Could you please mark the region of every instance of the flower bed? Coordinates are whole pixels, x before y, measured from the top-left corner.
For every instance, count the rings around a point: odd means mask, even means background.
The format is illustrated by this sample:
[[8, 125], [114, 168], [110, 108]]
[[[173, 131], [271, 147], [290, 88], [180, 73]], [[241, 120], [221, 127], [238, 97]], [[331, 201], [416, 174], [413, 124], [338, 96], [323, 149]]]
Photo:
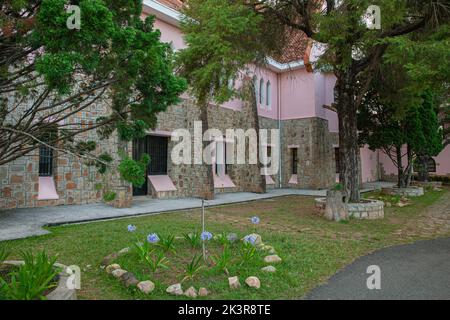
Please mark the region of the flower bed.
[[[207, 231], [199, 232], [193, 232], [182, 235], [161, 234], [151, 233], [146, 235], [140, 232], [139, 228], [133, 225], [128, 225], [127, 230], [135, 235], [136, 241], [128, 247], [109, 255], [103, 259], [102, 266], [111, 279], [116, 278], [124, 287], [134, 291], [139, 295], [154, 297], [183, 296], [189, 298], [214, 296], [218, 289], [211, 283], [217, 281], [225, 285], [221, 286], [222, 290], [239, 290], [244, 283], [246, 287], [252, 290], [257, 290], [263, 285], [258, 276], [278, 271], [273, 264], [279, 264], [282, 260], [276, 253], [274, 248], [263, 243], [260, 235], [256, 233], [245, 235], [234, 233], [213, 234]], [[250, 221], [256, 226], [259, 222], [259, 218], [253, 217]]]

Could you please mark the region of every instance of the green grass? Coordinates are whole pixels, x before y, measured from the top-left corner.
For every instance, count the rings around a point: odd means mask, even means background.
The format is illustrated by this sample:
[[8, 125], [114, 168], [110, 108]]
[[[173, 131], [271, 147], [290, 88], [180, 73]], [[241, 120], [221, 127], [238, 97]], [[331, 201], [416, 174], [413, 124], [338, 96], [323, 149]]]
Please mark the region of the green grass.
[[[206, 267], [194, 279], [183, 284], [184, 290], [193, 284], [197, 289], [205, 285], [212, 293], [208, 299], [299, 299], [311, 289], [323, 282], [337, 271], [357, 258], [379, 248], [426, 238], [417, 230], [416, 234], [413, 226], [409, 237], [400, 236], [395, 233], [408, 223], [414, 226], [421, 219], [421, 213], [430, 205], [449, 195], [449, 190], [441, 192], [429, 191], [425, 196], [412, 200], [412, 205], [402, 208], [386, 208], [386, 219], [372, 221], [350, 220], [346, 223], [327, 222], [314, 211], [314, 198], [304, 197], [289, 197], [207, 209], [207, 230], [215, 234], [226, 232], [235, 232], [241, 237], [255, 231], [249, 219], [256, 214], [262, 219], [257, 231], [265, 243], [274, 247], [283, 260], [275, 274], [264, 274], [259, 269], [264, 266], [261, 255], [254, 263], [240, 266], [236, 263], [229, 267], [230, 276], [239, 275], [242, 284], [246, 276], [258, 276], [263, 286], [258, 290], [246, 288], [244, 284], [240, 290], [229, 290], [226, 274]], [[191, 211], [109, 221], [49, 228], [50, 235], [0, 243], [9, 247], [14, 256], [18, 256], [20, 250], [31, 250], [35, 252], [45, 249], [49, 254], [58, 255], [58, 261], [67, 265], [79, 265], [82, 269], [82, 289], [77, 296], [82, 299], [186, 299], [182, 297], [171, 297], [165, 293], [166, 287], [183, 279], [185, 266], [195, 253], [200, 253], [202, 249], [193, 249], [182, 235], [200, 229], [200, 210]], [[176, 254], [167, 253], [170, 269], [160, 271], [154, 274], [131, 253], [120, 258], [117, 262], [143, 280], [149, 279], [155, 282], [157, 288], [151, 295], [145, 296], [131, 289], [126, 289], [116, 280], [105, 273], [99, 266], [104, 256], [130, 246], [135, 240], [135, 235], [126, 231], [128, 223], [136, 225], [142, 237], [149, 233], [155, 232], [164, 236], [173, 235], [182, 238], [175, 240]], [[220, 244], [216, 243], [209, 246], [210, 254], [220, 253]], [[449, 235], [436, 233], [432, 237]], [[234, 249], [234, 260], [239, 259]]]

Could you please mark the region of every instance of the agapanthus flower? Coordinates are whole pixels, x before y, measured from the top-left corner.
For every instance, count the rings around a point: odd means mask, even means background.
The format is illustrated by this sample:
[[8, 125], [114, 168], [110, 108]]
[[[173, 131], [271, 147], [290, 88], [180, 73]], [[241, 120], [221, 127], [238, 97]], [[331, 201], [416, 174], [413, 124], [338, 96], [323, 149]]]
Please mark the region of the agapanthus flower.
[[248, 235], [246, 236], [245, 236], [243, 240], [245, 244], [246, 243], [250, 243], [251, 245], [255, 245], [257, 239], [256, 236], [252, 235]]
[[209, 231], [205, 231], [201, 233], [201, 240], [204, 241], [208, 241], [212, 239], [213, 237], [212, 233], [208, 232]]
[[152, 233], [147, 236], [147, 241], [150, 243], [154, 243], [152, 244], [159, 242], [160, 240], [157, 234], [156, 233]]
[[255, 216], [251, 218], [251, 222], [256, 225], [257, 224], [261, 223], [260, 222], [260, 218], [256, 216]]
[[135, 225], [129, 225], [127, 226], [128, 232], [135, 232], [137, 228], [136, 227]]

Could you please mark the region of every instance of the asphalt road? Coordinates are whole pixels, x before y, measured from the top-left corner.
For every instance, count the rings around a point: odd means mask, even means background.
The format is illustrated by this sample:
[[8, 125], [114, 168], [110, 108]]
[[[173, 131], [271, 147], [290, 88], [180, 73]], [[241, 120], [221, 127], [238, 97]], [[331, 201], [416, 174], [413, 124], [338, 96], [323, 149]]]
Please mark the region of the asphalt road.
[[[312, 290], [304, 299], [313, 300], [395, 300], [450, 300], [450, 238], [422, 241], [413, 244], [391, 247], [377, 251], [372, 254], [360, 258], [330, 278], [328, 283]], [[379, 266], [380, 270], [380, 279], [381, 289], [375, 289], [369, 290], [367, 286], [367, 280], [373, 273], [367, 274], [367, 268], [374, 265]]]

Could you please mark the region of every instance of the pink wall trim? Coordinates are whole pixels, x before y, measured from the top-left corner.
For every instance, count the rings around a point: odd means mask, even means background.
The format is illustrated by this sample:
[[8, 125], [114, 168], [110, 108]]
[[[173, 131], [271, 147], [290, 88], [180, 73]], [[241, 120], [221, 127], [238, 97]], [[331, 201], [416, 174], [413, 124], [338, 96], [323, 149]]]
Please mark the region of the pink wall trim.
[[219, 176], [214, 174], [214, 188], [232, 188], [236, 187], [232, 180], [231, 179], [228, 175], [221, 175]]
[[275, 185], [275, 181], [273, 179], [270, 175], [266, 175], [265, 178], [267, 186], [268, 185]]
[[298, 184], [298, 176], [296, 175], [292, 175], [289, 181], [289, 184]]
[[153, 131], [149, 131], [148, 134], [152, 136], [170, 137], [172, 136], [172, 131], [156, 130], [151, 130]]
[[55, 183], [53, 177], [39, 177], [39, 185], [38, 200], [57, 200], [60, 198], [59, 197], [56, 191]]
[[176, 191], [177, 190], [169, 176], [165, 175], [158, 175], [156, 176], [148, 176], [150, 182], [154, 188], [156, 192]]
[[288, 145], [288, 149], [298, 149], [301, 147], [298, 145]]

